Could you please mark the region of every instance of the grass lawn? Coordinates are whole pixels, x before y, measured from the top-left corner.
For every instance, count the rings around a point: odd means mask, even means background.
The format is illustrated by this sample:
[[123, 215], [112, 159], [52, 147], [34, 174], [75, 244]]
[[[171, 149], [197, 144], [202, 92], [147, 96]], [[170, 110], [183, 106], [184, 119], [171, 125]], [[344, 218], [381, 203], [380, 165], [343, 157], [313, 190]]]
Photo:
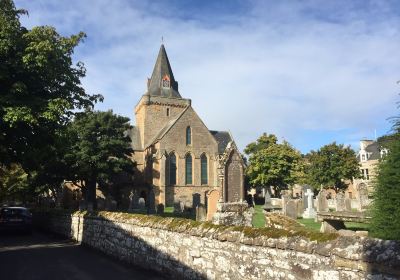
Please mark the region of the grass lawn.
[[[315, 222], [314, 219], [305, 219], [299, 218], [301, 219], [297, 219], [298, 222], [304, 225], [308, 228], [319, 232], [321, 226], [321, 222]], [[352, 230], [354, 231], [359, 230], [368, 231], [369, 229], [369, 224], [360, 223], [350, 222], [345, 222], [346, 229]]]
[[307, 219], [300, 218], [296, 221], [304, 225], [309, 229], [319, 232], [320, 231], [321, 223], [319, 222], [315, 222], [313, 218]]
[[255, 210], [252, 221], [252, 226], [256, 228], [260, 228], [265, 227], [265, 215], [264, 215], [262, 207], [264, 205], [255, 205], [254, 211]]

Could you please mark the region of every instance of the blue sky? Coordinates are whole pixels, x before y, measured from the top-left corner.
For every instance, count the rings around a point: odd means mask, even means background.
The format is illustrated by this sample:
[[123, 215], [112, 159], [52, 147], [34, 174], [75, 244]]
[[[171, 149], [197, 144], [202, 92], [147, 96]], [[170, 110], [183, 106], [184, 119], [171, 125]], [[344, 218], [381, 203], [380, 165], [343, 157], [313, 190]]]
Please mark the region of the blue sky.
[[279, 139], [285, 139], [304, 153], [334, 141], [358, 148], [359, 140], [365, 138], [374, 139], [375, 130], [378, 137], [390, 131], [389, 117], [400, 114], [395, 103], [400, 100], [400, 85], [396, 83], [400, 78], [400, 5], [397, 1], [199, 1], [57, 0], [17, 0], [15, 6], [29, 10], [29, 17], [21, 17], [24, 26], [52, 25], [64, 36], [84, 31], [88, 37], [75, 51], [75, 61], [83, 61], [87, 68], [87, 77], [82, 81], [88, 93], [102, 93], [106, 100], [95, 108], [103, 110], [110, 109], [131, 119], [134, 125], [133, 109], [145, 90], [147, 77], [151, 75], [162, 37], [183, 97], [192, 99], [192, 105], [209, 128], [215, 130], [230, 130], [241, 150], [264, 132], [276, 134]]

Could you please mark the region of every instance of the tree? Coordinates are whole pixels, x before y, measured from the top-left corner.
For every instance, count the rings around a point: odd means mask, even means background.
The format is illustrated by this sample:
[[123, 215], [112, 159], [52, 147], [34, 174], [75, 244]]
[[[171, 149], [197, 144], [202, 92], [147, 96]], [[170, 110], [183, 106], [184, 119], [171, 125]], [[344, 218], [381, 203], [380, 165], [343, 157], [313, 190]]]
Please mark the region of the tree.
[[303, 167], [301, 154], [285, 141], [281, 144], [277, 143], [277, 139], [275, 135], [272, 134], [268, 135], [264, 133], [255, 143], [251, 143], [246, 147], [245, 152], [250, 154], [249, 161], [249, 165], [246, 173], [249, 178], [250, 183], [254, 186], [273, 186], [276, 191], [284, 189], [289, 185], [296, 183], [302, 177], [302, 167]]
[[348, 146], [346, 147], [342, 144], [339, 145], [334, 142], [324, 146], [317, 151], [311, 151], [306, 157], [307, 162], [306, 167], [306, 181], [316, 189], [327, 188], [332, 188], [337, 192], [346, 189], [348, 185], [347, 181], [350, 181], [354, 178], [360, 178], [361, 174], [360, 173], [359, 164], [357, 160], [355, 152]]
[[111, 111], [104, 112], [98, 111], [87, 111], [76, 116], [76, 118], [69, 128], [71, 151], [66, 155], [66, 159], [69, 163], [73, 173], [71, 174], [70, 179], [76, 182], [79, 182], [82, 187], [84, 197], [88, 203], [92, 203], [94, 209], [97, 209], [96, 198], [96, 185], [100, 183], [105, 184], [109, 184], [113, 180], [114, 176], [123, 172], [132, 173], [134, 165], [133, 161], [129, 157], [133, 151], [130, 145], [131, 141], [127, 133], [127, 131], [130, 127], [128, 118], [116, 115]]
[[0, 0], [0, 120], [0, 130], [0, 160], [3, 165], [17, 162], [22, 164], [24, 169], [32, 169], [38, 164], [35, 155], [40, 155], [46, 148], [46, 144], [57, 131], [60, 127], [64, 126], [79, 109], [91, 108], [95, 102], [103, 99], [100, 95], [87, 95], [81, 84], [80, 79], [84, 77], [86, 70], [81, 62], [73, 66], [72, 59], [74, 49], [86, 36], [83, 32], [69, 37], [60, 36], [52, 26], [41, 26], [28, 30], [20, 24], [19, 17], [27, 12], [23, 10], [17, 10], [11, 0]]
[[372, 217], [370, 229], [371, 235], [378, 238], [387, 239], [400, 240], [400, 140], [400, 117], [395, 117], [393, 123], [393, 129], [394, 133], [385, 137], [381, 137], [378, 142], [383, 143], [383, 146], [388, 149], [388, 154], [380, 160], [377, 169], [377, 176], [374, 185], [374, 196], [371, 213]]

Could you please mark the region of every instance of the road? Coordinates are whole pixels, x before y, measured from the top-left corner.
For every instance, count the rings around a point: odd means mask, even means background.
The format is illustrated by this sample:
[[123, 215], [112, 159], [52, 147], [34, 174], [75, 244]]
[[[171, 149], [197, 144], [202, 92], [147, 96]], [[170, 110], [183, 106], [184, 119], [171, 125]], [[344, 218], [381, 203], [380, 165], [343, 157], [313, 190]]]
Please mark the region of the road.
[[140, 280], [144, 279], [153, 280], [159, 280], [166, 279], [154, 272], [131, 266], [125, 265], [115, 260], [89, 248], [82, 246], [72, 241], [51, 235], [35, 232], [31, 235], [23, 235], [14, 233], [0, 234], [0, 279], [15, 280], [44, 280], [48, 279], [83, 280], [100, 280], [104, 279], [111, 280]]

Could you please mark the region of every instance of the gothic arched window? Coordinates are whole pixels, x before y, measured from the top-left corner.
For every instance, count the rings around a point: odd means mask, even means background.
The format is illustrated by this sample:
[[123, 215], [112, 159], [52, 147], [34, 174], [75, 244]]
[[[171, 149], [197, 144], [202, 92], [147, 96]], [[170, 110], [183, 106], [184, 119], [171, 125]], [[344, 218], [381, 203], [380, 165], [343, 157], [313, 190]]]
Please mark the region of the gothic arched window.
[[176, 173], [177, 169], [176, 164], [176, 157], [174, 153], [171, 153], [169, 157], [168, 168], [169, 174], [169, 184], [172, 185], [176, 185]]
[[204, 185], [208, 184], [208, 160], [206, 155], [204, 154], [202, 154], [201, 159], [201, 184]]
[[185, 157], [185, 184], [187, 185], [191, 185], [192, 183], [192, 156], [189, 154], [188, 153]]
[[186, 129], [186, 145], [191, 145], [192, 141], [191, 140], [191, 128], [189, 125]]

